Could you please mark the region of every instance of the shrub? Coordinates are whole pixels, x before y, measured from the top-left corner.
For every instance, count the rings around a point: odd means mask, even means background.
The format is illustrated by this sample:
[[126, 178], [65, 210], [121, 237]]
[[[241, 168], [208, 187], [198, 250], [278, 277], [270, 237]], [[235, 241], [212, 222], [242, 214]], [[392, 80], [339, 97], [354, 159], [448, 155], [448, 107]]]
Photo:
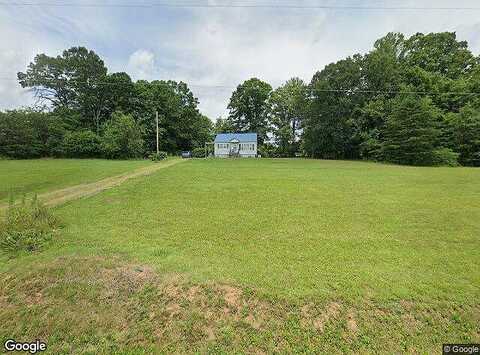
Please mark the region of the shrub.
[[21, 204], [15, 205], [11, 200], [5, 220], [0, 222], [0, 248], [6, 252], [34, 251], [40, 249], [47, 241], [51, 240], [59, 227], [59, 221], [50, 211], [35, 198], [28, 205], [23, 198]]
[[257, 154], [263, 158], [267, 158], [269, 157], [268, 152], [269, 151], [262, 146], [259, 146], [257, 149]]
[[63, 150], [67, 157], [76, 158], [83, 158], [100, 157], [100, 137], [93, 132], [89, 130], [84, 130], [82, 131], [72, 132], [68, 132], [65, 136], [63, 143]]
[[167, 156], [167, 152], [163, 151], [161, 151], [157, 153], [153, 153], [149, 155], [149, 159], [155, 162], [167, 159], [168, 155]]
[[455, 152], [448, 148], [440, 148], [442, 149], [438, 149], [433, 152], [433, 165], [440, 166], [457, 166], [459, 165], [458, 160], [460, 154]]
[[194, 148], [192, 151], [192, 157], [197, 158], [205, 158], [205, 148], [197, 147], [199, 148]]
[[144, 143], [142, 136], [142, 131], [140, 126], [135, 121], [131, 115], [127, 115], [120, 113], [114, 113], [111, 120], [105, 126], [104, 136], [102, 137], [101, 148], [105, 157], [113, 159], [125, 159], [134, 158], [142, 156]]
[[264, 143], [263, 145], [259, 146], [257, 150], [257, 154], [265, 158], [273, 158], [280, 157], [279, 153], [278, 155], [277, 147], [270, 143]]

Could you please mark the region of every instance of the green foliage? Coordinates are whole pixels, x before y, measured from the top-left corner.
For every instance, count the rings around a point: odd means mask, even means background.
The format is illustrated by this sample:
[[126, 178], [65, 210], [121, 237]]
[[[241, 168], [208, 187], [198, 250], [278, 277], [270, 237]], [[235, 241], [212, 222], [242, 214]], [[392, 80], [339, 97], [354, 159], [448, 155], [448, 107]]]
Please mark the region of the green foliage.
[[210, 120], [198, 111], [198, 101], [185, 83], [172, 81], [155, 81], [149, 82], [142, 80], [135, 83], [135, 95], [136, 99], [133, 105], [133, 114], [144, 130], [144, 138], [147, 150], [154, 151], [156, 142], [156, 132], [155, 111], [159, 112], [160, 149], [173, 153], [183, 150], [190, 150], [194, 147], [203, 145], [207, 141], [211, 140], [213, 126]]
[[127, 115], [120, 113], [114, 113], [110, 121], [105, 124], [104, 133], [101, 142], [101, 149], [105, 157], [113, 159], [128, 159], [140, 157], [143, 155], [144, 147], [143, 149], [144, 143], [142, 136], [142, 129], [135, 121], [131, 115]]
[[466, 41], [457, 41], [455, 32], [444, 32], [440, 33], [431, 33], [426, 35], [421, 33], [417, 33], [405, 41], [404, 46], [403, 61], [406, 67], [419, 67], [429, 72], [443, 75], [449, 78], [456, 79], [472, 70], [478, 61], [471, 52]]
[[[480, 166], [478, 111], [479, 103], [475, 95], [464, 94], [480, 92], [480, 59], [472, 54], [466, 41], [458, 41], [454, 32], [425, 34], [418, 33], [410, 37], [397, 33], [389, 33], [375, 42], [372, 50], [364, 55], [357, 54], [330, 64], [315, 74], [307, 87], [298, 77], [291, 79], [273, 91], [269, 84], [256, 78], [249, 79], [238, 86], [230, 97], [228, 119], [218, 119], [215, 125], [198, 110], [198, 100], [185, 83], [170, 80], [138, 81], [134, 83], [126, 73], [109, 73], [103, 61], [95, 52], [82, 47], [72, 47], [55, 58], [39, 53], [24, 73], [18, 73], [18, 80], [23, 87], [32, 89], [37, 98], [51, 102], [52, 113], [19, 112], [0, 113], [0, 156], [22, 158], [50, 156], [127, 158], [141, 156], [140, 142], [143, 138], [146, 151], [155, 151], [156, 133], [155, 112], [159, 113], [160, 149], [172, 153], [193, 149], [211, 141], [213, 133], [232, 132], [258, 132], [260, 146], [270, 137], [274, 146], [263, 149], [264, 156], [292, 157], [301, 149], [304, 155], [312, 158], [387, 160], [404, 164], [454, 164], [455, 157], [442, 148], [448, 148], [459, 154], [458, 161], [463, 165]], [[430, 100], [428, 107], [410, 102], [411, 109], [401, 108], [399, 102], [409, 94], [417, 100]], [[131, 119], [117, 117], [115, 111], [121, 111]], [[99, 148], [98, 142], [102, 127], [106, 128]], [[414, 114], [415, 107], [421, 111]]]
[[473, 166], [480, 166], [480, 110], [471, 105], [462, 109], [459, 114], [455, 114], [452, 121], [453, 131], [453, 137], [455, 150], [459, 153], [459, 161], [462, 165]]
[[[142, 137], [148, 150], [154, 150], [156, 133], [155, 120], [155, 112], [159, 111], [160, 117], [161, 149], [172, 153], [181, 150], [189, 150], [196, 146], [200, 146], [211, 139], [213, 127], [212, 122], [198, 111], [198, 101], [185, 83], [172, 81], [139, 81], [134, 83], [127, 73], [115, 73], [109, 74], [103, 60], [94, 52], [83, 47], [72, 47], [56, 57], [51, 57], [44, 54], [37, 55], [24, 73], [18, 73], [19, 84], [26, 88], [30, 88], [38, 99], [50, 103], [56, 113], [60, 114], [69, 130], [90, 130], [100, 136], [102, 125], [109, 121], [116, 110], [132, 115], [134, 119], [142, 128]], [[106, 149], [107, 157], [125, 155], [109, 140]], [[44, 155], [23, 146], [19, 149], [19, 154], [31, 157]], [[70, 149], [67, 154], [72, 154]]]
[[83, 47], [73, 47], [64, 51], [61, 56], [51, 57], [44, 54], [37, 55], [29, 65], [25, 73], [18, 72], [18, 80], [22, 87], [31, 88], [39, 99], [52, 103], [54, 107], [65, 107], [78, 109], [82, 116], [89, 119], [89, 128], [94, 129], [99, 134], [102, 110], [104, 110], [107, 96], [105, 92], [115, 85], [106, 85], [107, 77], [107, 69], [99, 56], [94, 52]]
[[162, 161], [163, 160], [167, 159], [168, 155], [167, 152], [163, 151], [159, 151], [158, 153], [153, 153], [149, 155], [149, 159], [154, 162]]
[[268, 117], [269, 109], [268, 100], [272, 89], [271, 85], [256, 78], [251, 78], [238, 86], [231, 96], [228, 106], [229, 112], [229, 121], [234, 130], [238, 132], [257, 132], [259, 144], [262, 144], [267, 137], [268, 127]]
[[270, 143], [264, 143], [263, 145], [259, 145], [257, 150], [257, 154], [264, 158], [271, 158], [280, 157], [280, 155], [276, 146]]
[[[357, 116], [357, 110], [364, 102], [365, 98], [364, 94], [356, 94], [355, 91], [360, 88], [362, 81], [362, 56], [357, 55], [338, 62], [327, 65], [324, 70], [315, 74], [310, 85], [310, 94], [311, 100], [308, 115], [304, 121], [303, 148], [307, 156], [318, 158], [337, 159], [358, 157], [358, 148], [353, 141], [354, 125], [353, 118]], [[343, 90], [352, 90], [350, 92]]]
[[460, 154], [455, 152], [448, 148], [441, 148], [433, 151], [432, 165], [437, 166], [450, 166], [454, 167], [459, 165], [458, 160]]
[[192, 149], [192, 156], [195, 158], [205, 158], [205, 148], [199, 147]]
[[0, 112], [0, 155], [13, 158], [34, 158], [50, 156], [58, 156], [62, 155], [62, 143], [65, 132], [65, 126], [61, 119], [53, 113], [40, 112], [32, 110], [13, 110], [15, 111]]
[[40, 141], [38, 135], [30, 121], [26, 113], [19, 111], [11, 111], [4, 113], [0, 113], [0, 155], [15, 158], [22, 158], [41, 157], [41, 150]]
[[386, 161], [400, 164], [419, 165], [435, 165], [436, 163], [434, 151], [437, 149], [437, 143], [440, 133], [437, 124], [439, 112], [429, 98], [420, 98], [413, 95], [400, 95], [393, 100], [393, 107], [391, 115], [387, 119], [384, 135], [385, 139], [382, 148], [382, 154]]
[[0, 220], [0, 248], [7, 252], [14, 253], [22, 251], [35, 251], [41, 248], [47, 242], [51, 239], [59, 227], [59, 220], [52, 214], [50, 210], [40, 203], [36, 197], [29, 204], [23, 199], [21, 204], [15, 205], [11, 200], [6, 216], [5, 220]]
[[214, 125], [214, 133], [218, 134], [219, 133], [233, 133], [236, 131], [235, 130], [232, 123], [229, 119], [224, 119], [226, 118], [218, 117]]
[[[408, 38], [398, 33], [390, 33], [375, 42], [373, 51], [363, 56], [357, 55], [331, 64], [315, 74], [311, 82], [307, 114], [302, 123], [303, 133], [302, 146], [307, 156], [325, 158], [356, 158], [393, 161], [405, 164], [430, 165], [440, 163], [454, 164], [455, 157], [441, 148], [447, 148], [460, 153], [459, 161], [463, 164], [476, 165], [475, 122], [469, 128], [470, 136], [460, 122], [472, 114], [452, 120], [446, 118], [468, 107], [476, 98], [472, 95], [456, 95], [452, 93], [480, 92], [480, 76], [479, 59], [475, 58], [464, 41], [457, 41], [455, 33], [447, 33], [417, 34]], [[425, 114], [429, 109], [417, 107], [421, 113], [413, 113], [414, 102], [409, 114], [401, 114], [398, 104], [399, 97], [410, 95], [418, 100], [429, 99], [430, 114]], [[392, 104], [398, 105], [393, 113]], [[422, 117], [418, 122], [412, 117], [418, 117]], [[409, 139], [411, 133], [415, 135]]]
[[269, 99], [270, 115], [269, 119], [277, 148], [277, 153], [283, 157], [292, 157], [298, 149], [299, 130], [302, 119], [305, 115], [305, 110], [307, 103], [307, 88], [304, 82], [298, 78], [292, 78], [283, 85], [272, 92]]
[[101, 150], [100, 137], [92, 131], [88, 130], [81, 130], [83, 131], [68, 132], [65, 136], [63, 144], [63, 148], [64, 152], [67, 157], [84, 158], [88, 158], [99, 157], [101, 154]]

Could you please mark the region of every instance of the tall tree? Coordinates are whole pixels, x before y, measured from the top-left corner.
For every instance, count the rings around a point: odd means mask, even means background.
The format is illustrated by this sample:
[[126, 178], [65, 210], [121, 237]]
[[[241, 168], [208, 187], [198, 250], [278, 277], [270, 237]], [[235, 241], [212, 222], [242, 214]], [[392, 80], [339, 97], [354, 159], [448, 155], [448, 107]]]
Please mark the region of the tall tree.
[[[383, 153], [385, 160], [395, 163], [413, 165], [433, 165], [435, 162], [435, 152], [438, 147], [440, 132], [438, 128], [438, 117], [440, 113], [429, 98], [416, 96], [409, 94], [400, 94], [393, 100], [391, 113], [387, 120], [384, 134], [385, 140], [383, 144]], [[410, 87], [404, 90], [407, 91], [412, 89]]]
[[301, 79], [297, 78], [292, 78], [282, 86], [273, 91], [269, 99], [270, 113], [270, 123], [273, 129], [273, 133], [278, 152], [282, 156], [292, 156], [298, 149], [298, 142], [301, 120], [305, 112], [305, 107], [307, 99], [307, 87]]
[[304, 122], [303, 147], [306, 154], [312, 157], [332, 159], [347, 158], [354, 158], [358, 156], [359, 143], [352, 140], [354, 124], [353, 120], [356, 115], [356, 111], [363, 105], [366, 96], [361, 92], [363, 81], [361, 69], [363, 58], [359, 54], [338, 62], [327, 65], [323, 70], [315, 74], [310, 84], [310, 103], [307, 117]]
[[105, 103], [107, 88], [105, 84], [107, 76], [107, 69], [104, 63], [96, 53], [83, 47], [73, 47], [64, 51], [61, 56], [51, 57], [44, 54], [37, 55], [32, 63], [30, 63], [25, 73], [20, 72], [17, 74], [19, 82], [23, 88], [31, 88], [38, 99], [49, 101], [55, 107], [61, 106], [79, 110], [85, 118], [91, 120], [92, 124], [98, 132], [100, 128], [101, 118]]
[[114, 112], [119, 111], [127, 114], [132, 112], [132, 105], [134, 98], [134, 84], [128, 74], [123, 72], [108, 74], [106, 78], [104, 87], [105, 95], [105, 107], [103, 112], [106, 117], [110, 117]]
[[371, 96], [375, 97], [384, 93], [398, 90], [401, 80], [401, 59], [403, 55], [405, 40], [403, 35], [398, 33], [389, 33], [375, 42], [373, 50], [365, 55], [362, 67], [362, 72], [365, 82], [365, 90], [371, 91]]
[[210, 137], [212, 126], [210, 120], [201, 114], [198, 109], [198, 101], [185, 83], [172, 81], [139, 81], [135, 83], [135, 98], [133, 101], [133, 114], [144, 128], [144, 139], [148, 150], [155, 150], [156, 132], [155, 116], [156, 110], [159, 114], [160, 138], [161, 149], [172, 153], [182, 150], [189, 150], [197, 146], [203, 146], [204, 142]]
[[406, 67], [412, 67], [417, 66], [431, 73], [437, 73], [451, 79], [457, 79], [462, 75], [469, 73], [478, 63], [478, 58], [475, 58], [469, 49], [467, 41], [458, 41], [455, 32], [444, 32], [440, 33], [434, 33], [426, 34], [418, 33], [410, 37], [405, 43], [403, 57], [403, 61]]
[[269, 110], [268, 103], [268, 99], [272, 89], [271, 85], [256, 78], [252, 78], [239, 85], [233, 93], [228, 106], [229, 111], [229, 119], [234, 129], [240, 132], [256, 132], [258, 135], [259, 144], [263, 144], [267, 137], [268, 127], [268, 114]]
[[107, 158], [116, 159], [128, 159], [141, 157], [143, 153], [143, 148], [144, 142], [142, 138], [142, 128], [135, 121], [131, 115], [126, 115], [122, 113], [113, 113], [111, 118], [105, 125], [104, 134], [102, 138], [101, 145], [102, 151]]

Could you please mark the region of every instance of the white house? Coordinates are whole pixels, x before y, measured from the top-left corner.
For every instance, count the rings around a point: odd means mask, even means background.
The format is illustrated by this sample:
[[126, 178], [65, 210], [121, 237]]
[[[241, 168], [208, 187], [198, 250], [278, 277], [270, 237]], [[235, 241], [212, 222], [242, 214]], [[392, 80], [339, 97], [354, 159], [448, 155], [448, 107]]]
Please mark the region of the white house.
[[214, 157], [257, 157], [257, 133], [220, 133], [222, 134], [217, 134], [214, 143]]

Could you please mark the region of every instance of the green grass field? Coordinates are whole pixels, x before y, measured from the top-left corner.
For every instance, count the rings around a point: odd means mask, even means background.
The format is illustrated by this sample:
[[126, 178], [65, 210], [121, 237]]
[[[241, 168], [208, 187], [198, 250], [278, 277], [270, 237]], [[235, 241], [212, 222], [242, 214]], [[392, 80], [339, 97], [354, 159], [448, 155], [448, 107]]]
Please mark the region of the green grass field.
[[[442, 343], [480, 343], [480, 168], [422, 168], [339, 161], [253, 159], [249, 160], [191, 160], [127, 182], [119, 187], [55, 208], [64, 225], [60, 237], [40, 252], [11, 258], [5, 254], [0, 256], [0, 282], [6, 286], [0, 292], [0, 338], [45, 339], [52, 353], [71, 353], [232, 352], [277, 352], [440, 353]], [[2, 172], [11, 186], [29, 179], [27, 167], [13, 179], [0, 161]], [[100, 170], [112, 162], [92, 161], [92, 170]], [[138, 162], [119, 162], [117, 166], [127, 167]], [[53, 165], [63, 166], [66, 161], [49, 161]], [[64, 186], [66, 179], [62, 175], [57, 186]], [[58, 183], [49, 177], [49, 188]], [[70, 164], [90, 164], [86, 160]]]
[[149, 164], [149, 161], [127, 161], [97, 160], [87, 159], [83, 160], [63, 159], [41, 159], [37, 160], [0, 160], [0, 201], [4, 200], [8, 200], [10, 193], [18, 198], [25, 194], [46, 192], [53, 189], [58, 189], [74, 185], [96, 181], [111, 176], [123, 173]]

